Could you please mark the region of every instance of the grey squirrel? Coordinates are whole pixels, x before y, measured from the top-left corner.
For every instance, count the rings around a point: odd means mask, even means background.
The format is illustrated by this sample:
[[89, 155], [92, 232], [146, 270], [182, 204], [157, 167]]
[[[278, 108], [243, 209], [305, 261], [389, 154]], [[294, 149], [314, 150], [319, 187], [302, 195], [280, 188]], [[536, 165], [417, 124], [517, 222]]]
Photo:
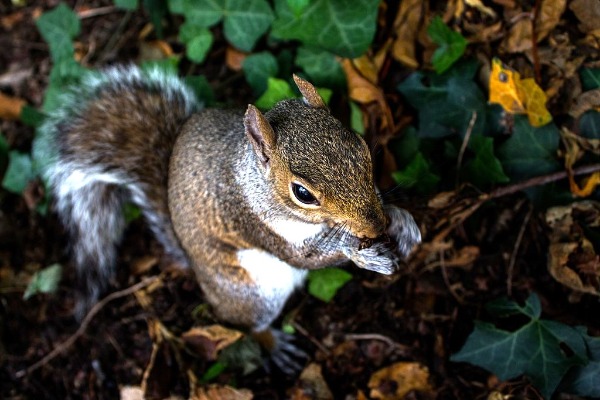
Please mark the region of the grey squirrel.
[[391, 205], [383, 205], [374, 184], [371, 158], [367, 144], [333, 117], [313, 86], [299, 77], [293, 76], [303, 98], [282, 101], [264, 114], [251, 104], [246, 111], [203, 108], [191, 90], [177, 77], [157, 69], [144, 70], [131, 66], [110, 68], [90, 76], [63, 95], [61, 108], [50, 116], [42, 129], [54, 159], [44, 173], [56, 201], [55, 207], [70, 236], [73, 254], [88, 307], [103, 292], [113, 272], [118, 244], [125, 226], [123, 207], [128, 200], [137, 205], [164, 249], [183, 265], [191, 267], [208, 302], [220, 320], [248, 328], [258, 336], [270, 336], [270, 327], [294, 289], [302, 283], [307, 271], [352, 261], [359, 267], [388, 275], [398, 269], [398, 254], [405, 257], [420, 240], [420, 231], [409, 212]]

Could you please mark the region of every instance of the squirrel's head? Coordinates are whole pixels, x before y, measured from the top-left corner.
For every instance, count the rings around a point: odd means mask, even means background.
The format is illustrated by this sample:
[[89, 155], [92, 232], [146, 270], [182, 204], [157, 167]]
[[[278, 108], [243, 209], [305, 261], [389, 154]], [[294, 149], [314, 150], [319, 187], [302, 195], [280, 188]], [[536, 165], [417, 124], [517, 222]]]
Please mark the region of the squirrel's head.
[[382, 236], [386, 227], [386, 218], [374, 185], [371, 156], [367, 145], [359, 136], [343, 127], [341, 123], [332, 116], [314, 86], [294, 75], [294, 79], [303, 96], [302, 100], [284, 100], [264, 115], [253, 105], [248, 106], [244, 121], [246, 134], [258, 159], [262, 171], [273, 186], [273, 195], [277, 197], [277, 202], [298, 218], [307, 222], [328, 224], [342, 227], [353, 236], [366, 241]]

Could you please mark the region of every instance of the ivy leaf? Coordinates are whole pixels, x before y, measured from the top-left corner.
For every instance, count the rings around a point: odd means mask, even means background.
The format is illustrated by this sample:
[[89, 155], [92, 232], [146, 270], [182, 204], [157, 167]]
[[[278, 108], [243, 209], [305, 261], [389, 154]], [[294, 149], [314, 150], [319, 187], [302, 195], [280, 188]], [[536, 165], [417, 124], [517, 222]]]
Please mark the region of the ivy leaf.
[[[513, 332], [502, 330], [491, 324], [476, 321], [475, 328], [460, 351], [452, 356], [451, 360], [457, 362], [467, 362], [481, 367], [495, 374], [502, 380], [508, 380], [524, 374], [528, 376], [545, 398], [550, 398], [563, 377], [572, 366], [585, 364], [587, 357], [584, 342], [581, 335], [577, 330], [566, 325], [534, 316], [529, 322]], [[528, 314], [536, 315], [539, 311], [534, 303], [539, 303], [537, 296], [533, 293], [528, 300], [525, 307], [520, 307], [517, 303], [505, 302], [503, 311], [527, 310]], [[560, 346], [565, 344], [573, 354], [567, 355]]]
[[35, 178], [35, 176], [30, 155], [13, 150], [9, 152], [9, 164], [3, 179], [2, 184], [3, 188], [13, 193], [20, 194], [23, 192], [30, 181]]
[[289, 8], [293, 11], [294, 15], [299, 16], [302, 14], [302, 13], [310, 3], [310, 0], [286, 0], [286, 2]]
[[600, 139], [600, 112], [594, 111], [593, 110], [585, 113], [580, 117], [579, 124], [579, 131], [580, 135], [586, 138], [591, 139]]
[[434, 43], [440, 45], [435, 51], [432, 58], [432, 63], [436, 72], [440, 74], [449, 69], [465, 52], [467, 45], [467, 40], [461, 34], [450, 29], [443, 21], [441, 17], [436, 16], [431, 22], [427, 29], [428, 34]]
[[296, 64], [304, 70], [309, 77], [312, 84], [318, 86], [324, 86], [334, 88], [344, 88], [346, 83], [345, 75], [340, 64], [333, 53], [304, 46], [299, 48], [296, 58]]
[[197, 25], [192, 24], [188, 19], [186, 22], [180, 27], [179, 38], [186, 46], [188, 59], [196, 63], [202, 63], [211, 47], [213, 42], [213, 35], [207, 28]]
[[256, 54], [248, 55], [243, 62], [242, 68], [244, 72], [246, 80], [251, 87], [252, 87], [255, 94], [262, 94], [267, 90], [268, 78], [277, 76], [279, 69], [277, 59], [270, 52], [261, 52]]
[[498, 150], [498, 156], [508, 176], [512, 179], [525, 179], [553, 172], [560, 168], [556, 155], [560, 139], [559, 129], [552, 122], [546, 125], [538, 128], [532, 127], [529, 123], [526, 116], [519, 116], [515, 116], [513, 133], [510, 138], [501, 145]]
[[583, 90], [586, 91], [592, 90], [600, 88], [600, 68], [583, 68], [579, 70], [580, 77], [582, 82]]
[[265, 110], [273, 107], [279, 101], [295, 97], [296, 96], [294, 92], [287, 81], [280, 79], [269, 77], [268, 82], [267, 89], [263, 95], [259, 97], [255, 103], [257, 107]]
[[574, 367], [564, 379], [562, 389], [567, 392], [582, 396], [593, 398], [600, 398], [600, 381], [598, 378], [600, 375], [600, 337], [590, 337], [583, 329], [582, 334], [588, 350], [588, 354], [590, 361], [587, 365]]
[[223, 20], [225, 38], [236, 48], [245, 51], [251, 51], [259, 37], [263, 35], [269, 28], [274, 18], [272, 9], [266, 0], [255, 0], [251, 1], [241, 0], [227, 0], [223, 1], [209, 0], [184, 0], [180, 5], [177, 1], [170, 5], [171, 10], [177, 11], [182, 10], [187, 22], [194, 25], [207, 28]]
[[364, 124], [362, 111], [359, 105], [355, 102], [349, 101], [350, 109], [350, 125], [352, 130], [358, 133], [363, 137], [365, 133], [365, 128]]
[[465, 63], [461, 68], [453, 69], [440, 76], [431, 73], [415, 72], [399, 85], [398, 89], [409, 103], [418, 110], [419, 118], [419, 137], [441, 138], [458, 133], [462, 138], [465, 134], [475, 113], [475, 120], [470, 132], [474, 135], [483, 135], [487, 122], [488, 108], [486, 98], [472, 78], [471, 74], [474, 73], [471, 67], [472, 63]]
[[479, 135], [471, 137], [469, 146], [475, 153], [475, 157], [467, 163], [464, 168], [464, 172], [469, 181], [477, 185], [483, 185], [497, 183], [504, 183], [509, 181], [503, 170], [502, 165], [494, 154], [493, 139]]
[[62, 3], [52, 10], [41, 15], [36, 21], [36, 25], [40, 33], [49, 46], [52, 59], [55, 63], [67, 59], [72, 59], [74, 55], [74, 49], [72, 41], [80, 32], [81, 26], [80, 21], [76, 14], [66, 4]]
[[62, 275], [62, 266], [59, 264], [54, 264], [35, 273], [32, 277], [24, 293], [23, 298], [25, 300], [38, 293], [53, 293], [56, 291]]
[[407, 166], [401, 170], [393, 173], [392, 176], [399, 185], [406, 188], [411, 188], [415, 187], [419, 193], [428, 193], [434, 190], [440, 179], [440, 177], [431, 171], [431, 167], [428, 161], [424, 157], [422, 153], [418, 152]]
[[352, 279], [352, 275], [344, 270], [336, 268], [326, 268], [324, 269], [310, 271], [308, 277], [308, 290], [311, 295], [325, 302], [331, 301], [339, 289], [349, 281]]
[[287, 0], [275, 0], [275, 9], [277, 17], [273, 23], [271, 35], [276, 38], [287, 40], [299, 40], [306, 45], [327, 50], [344, 57], [354, 58], [359, 56], [365, 52], [371, 44], [375, 33], [379, 0], [358, 0], [350, 2], [343, 0], [313, 0], [299, 15], [291, 8]]

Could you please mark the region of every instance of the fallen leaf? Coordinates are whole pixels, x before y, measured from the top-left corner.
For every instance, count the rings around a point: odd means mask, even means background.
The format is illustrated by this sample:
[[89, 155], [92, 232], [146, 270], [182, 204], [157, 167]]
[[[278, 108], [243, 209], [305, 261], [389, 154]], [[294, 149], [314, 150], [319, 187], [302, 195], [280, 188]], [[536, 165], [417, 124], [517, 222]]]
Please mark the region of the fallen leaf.
[[596, 0], [572, 0], [569, 5], [570, 10], [572, 11], [580, 22], [579, 29], [585, 33], [600, 29], [600, 3]]
[[503, 65], [499, 59], [494, 59], [492, 63], [492, 70], [489, 81], [489, 102], [500, 104], [506, 112], [514, 114], [527, 114], [530, 124], [534, 127], [539, 127], [545, 125], [553, 119], [545, 106], [547, 99], [546, 95], [542, 89], [538, 86], [532, 78], [522, 79], [517, 71], [513, 71]]
[[475, 8], [481, 12], [482, 13], [487, 15], [492, 18], [496, 18], [496, 14], [494, 10], [484, 5], [481, 1], [482, 0], [465, 0], [465, 3], [469, 6]]
[[315, 363], [311, 363], [303, 370], [296, 384], [292, 390], [289, 398], [293, 400], [329, 400], [334, 398], [332, 393], [324, 379], [322, 373], [322, 369], [320, 365]]
[[590, 110], [595, 109], [600, 106], [600, 89], [594, 89], [582, 93], [577, 97], [573, 100], [572, 106], [568, 114], [575, 118], [578, 118], [586, 112]]
[[135, 275], [141, 275], [149, 271], [152, 267], [156, 266], [158, 262], [158, 258], [155, 256], [144, 256], [133, 261], [130, 268], [131, 273]]
[[22, 108], [26, 105], [26, 102], [22, 99], [5, 95], [0, 92], [0, 119], [9, 120], [18, 120], [20, 116]]
[[227, 46], [226, 55], [225, 59], [227, 67], [234, 71], [241, 71], [243, 66], [244, 61], [248, 55], [248, 54], [237, 49], [231, 46]]
[[522, 18], [515, 22], [510, 28], [502, 46], [510, 53], [520, 53], [531, 49], [532, 45], [532, 25], [530, 19]]
[[413, 391], [426, 392], [431, 391], [432, 387], [429, 383], [429, 371], [427, 367], [417, 362], [398, 362], [380, 370], [374, 373], [369, 380], [368, 387], [371, 389], [370, 396], [375, 399], [393, 400], [398, 399], [403, 399], [408, 393]]
[[253, 396], [252, 392], [247, 389], [236, 389], [229, 386], [211, 385], [207, 387], [202, 387], [197, 389], [194, 393], [190, 395], [190, 400], [251, 400]]
[[220, 351], [240, 339], [243, 335], [240, 331], [228, 329], [220, 325], [212, 325], [204, 327], [195, 327], [182, 334], [181, 338], [188, 348], [206, 360], [215, 360]]
[[539, 42], [547, 37], [550, 32], [557, 26], [560, 21], [560, 18], [566, 9], [566, 0], [543, 0], [540, 5], [540, 9], [538, 14], [538, 18], [535, 22], [535, 26], [537, 35], [537, 41]]
[[419, 64], [416, 58], [415, 47], [420, 30], [422, 26], [425, 9], [424, 2], [420, 0], [408, 0], [401, 2], [394, 23], [395, 38], [392, 47], [391, 53], [393, 58], [399, 62], [410, 68], [417, 68]]
[[600, 255], [597, 255], [590, 239], [586, 237], [586, 227], [592, 227], [596, 228], [600, 226], [600, 203], [593, 201], [583, 201], [564, 206], [550, 208], [546, 213], [546, 222], [552, 230], [549, 235], [551, 243], [549, 247], [548, 269], [552, 277], [558, 282], [579, 293], [585, 293], [600, 296]]

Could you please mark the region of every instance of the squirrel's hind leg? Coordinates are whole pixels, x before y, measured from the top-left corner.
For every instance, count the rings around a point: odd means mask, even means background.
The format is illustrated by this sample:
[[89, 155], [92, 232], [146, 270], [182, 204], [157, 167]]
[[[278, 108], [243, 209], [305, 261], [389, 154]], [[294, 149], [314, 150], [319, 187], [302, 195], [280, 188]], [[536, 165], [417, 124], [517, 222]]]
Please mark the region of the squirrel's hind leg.
[[94, 170], [90, 167], [78, 168], [65, 163], [55, 166], [53, 184], [56, 200], [56, 209], [69, 234], [69, 246], [76, 266], [79, 283], [78, 288], [79, 296], [76, 308], [76, 316], [81, 319], [85, 313], [98, 299], [107, 286], [114, 273], [114, 265], [116, 261], [116, 246], [120, 242], [125, 226], [123, 206], [128, 197], [128, 190], [119, 184], [121, 180], [118, 176]]

